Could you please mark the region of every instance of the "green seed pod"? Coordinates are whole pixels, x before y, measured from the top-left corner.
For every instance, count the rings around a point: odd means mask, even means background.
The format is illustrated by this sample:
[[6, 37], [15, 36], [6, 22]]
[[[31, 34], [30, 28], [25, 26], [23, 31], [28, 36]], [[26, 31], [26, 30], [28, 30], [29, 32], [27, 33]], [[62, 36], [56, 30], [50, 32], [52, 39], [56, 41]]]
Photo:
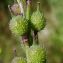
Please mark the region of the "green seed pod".
[[16, 35], [25, 35], [23, 34], [27, 33], [28, 29], [28, 23], [26, 19], [25, 19], [20, 15], [17, 16], [12, 18], [10, 21], [9, 25], [11, 32], [15, 34]]
[[11, 63], [27, 63], [26, 59], [22, 57], [17, 57], [13, 59]]
[[[45, 26], [46, 21], [44, 17], [43, 13], [41, 13], [39, 9], [39, 5], [37, 5], [37, 11], [32, 14], [31, 19], [31, 25], [32, 29], [38, 31], [42, 30]], [[38, 4], [39, 4], [39, 3], [38, 2]]]
[[32, 45], [28, 51], [27, 58], [28, 63], [44, 63], [46, 59], [46, 51], [44, 50], [45, 49], [38, 45]]

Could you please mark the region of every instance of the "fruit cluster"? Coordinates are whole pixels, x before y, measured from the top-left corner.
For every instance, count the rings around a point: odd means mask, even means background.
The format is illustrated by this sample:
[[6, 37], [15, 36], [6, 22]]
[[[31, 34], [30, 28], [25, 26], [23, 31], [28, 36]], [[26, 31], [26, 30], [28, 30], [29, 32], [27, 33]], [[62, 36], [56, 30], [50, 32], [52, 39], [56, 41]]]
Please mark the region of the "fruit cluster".
[[[31, 13], [30, 7], [31, 9], [31, 1], [29, 0], [27, 2], [27, 9], [24, 10], [26, 10], [26, 14], [24, 14], [20, 11], [24, 8], [22, 8], [23, 6], [22, 5], [22, 1], [18, 0], [17, 0], [15, 4], [14, 2], [14, 5], [9, 8], [12, 14], [12, 18], [9, 23], [9, 27], [12, 33], [16, 35], [22, 36], [22, 45], [24, 46], [22, 46], [25, 51], [26, 55], [26, 59], [22, 57], [17, 57], [13, 59], [11, 63], [46, 63], [46, 53], [45, 49], [41, 46], [39, 45], [38, 36], [38, 32], [40, 31], [45, 27], [46, 21], [44, 16], [43, 13], [40, 12], [40, 2], [37, 3], [37, 10], [31, 15], [30, 11]], [[32, 37], [31, 32], [32, 29], [34, 32], [34, 37]], [[31, 45], [29, 44], [31, 41]]]

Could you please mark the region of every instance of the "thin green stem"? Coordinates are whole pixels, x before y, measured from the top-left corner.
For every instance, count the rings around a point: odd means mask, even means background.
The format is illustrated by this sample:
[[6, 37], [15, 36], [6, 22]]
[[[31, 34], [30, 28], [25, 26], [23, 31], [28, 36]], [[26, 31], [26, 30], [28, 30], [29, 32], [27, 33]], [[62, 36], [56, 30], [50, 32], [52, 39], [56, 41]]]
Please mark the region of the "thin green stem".
[[21, 0], [23, 1], [24, 13], [25, 19], [26, 17], [26, 0]]
[[28, 20], [28, 24], [29, 26], [27, 35], [28, 37], [29, 42], [29, 46], [31, 46], [33, 42], [33, 40], [31, 34], [31, 30], [30, 21], [31, 9], [31, 0], [28, 0], [27, 3], [26, 15], [26, 19]]
[[27, 6], [26, 15], [26, 19], [29, 20], [30, 20], [31, 8], [31, 1], [29, 0], [27, 2]]
[[41, 10], [40, 9], [40, 2], [37, 2], [37, 11]]

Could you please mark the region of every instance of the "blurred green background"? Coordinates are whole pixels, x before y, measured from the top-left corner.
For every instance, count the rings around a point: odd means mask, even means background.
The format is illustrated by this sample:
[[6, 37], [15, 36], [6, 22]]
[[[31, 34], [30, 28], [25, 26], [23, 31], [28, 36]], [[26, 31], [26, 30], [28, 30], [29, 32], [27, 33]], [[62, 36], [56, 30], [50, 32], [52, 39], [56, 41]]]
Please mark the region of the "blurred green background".
[[[36, 9], [37, 1], [39, 1], [41, 3], [40, 8], [43, 13], [44, 13], [46, 20], [46, 26], [43, 30], [38, 33], [39, 39], [40, 44], [43, 45], [44, 45], [44, 46], [47, 51], [47, 63], [63, 63], [63, 0], [32, 0], [32, 11], [35, 11]], [[13, 49], [15, 48], [17, 51], [18, 56], [24, 56], [25, 58], [25, 54], [23, 50], [22, 50], [20, 37], [17, 37], [13, 35], [9, 29], [9, 22], [11, 17], [10, 13], [8, 9], [8, 5], [12, 5], [13, 4], [13, 0], [0, 0], [0, 63], [11, 63], [12, 59], [14, 58]]]

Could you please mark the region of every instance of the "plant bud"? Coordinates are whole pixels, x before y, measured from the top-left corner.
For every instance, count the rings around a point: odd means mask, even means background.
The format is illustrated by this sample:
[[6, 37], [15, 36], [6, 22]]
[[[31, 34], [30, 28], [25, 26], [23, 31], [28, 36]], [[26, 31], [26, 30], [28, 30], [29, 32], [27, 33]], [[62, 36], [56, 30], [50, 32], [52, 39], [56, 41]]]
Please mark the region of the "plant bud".
[[39, 5], [37, 5], [37, 11], [34, 12], [31, 17], [31, 26], [33, 30], [38, 31], [42, 30], [45, 26], [46, 21], [44, 17], [43, 13], [40, 12]]
[[13, 13], [16, 15], [20, 15], [21, 13], [20, 8], [18, 4], [14, 4], [11, 8]]
[[41, 63], [45, 62], [46, 58], [46, 52], [41, 46], [37, 45], [32, 45], [28, 51], [27, 59], [29, 63]]
[[25, 58], [21, 57], [17, 57], [13, 59], [11, 63], [27, 63]]
[[15, 34], [16, 35], [23, 35], [27, 33], [28, 29], [28, 24], [27, 20], [20, 15], [17, 16], [12, 18], [10, 21], [9, 25], [11, 32]]

